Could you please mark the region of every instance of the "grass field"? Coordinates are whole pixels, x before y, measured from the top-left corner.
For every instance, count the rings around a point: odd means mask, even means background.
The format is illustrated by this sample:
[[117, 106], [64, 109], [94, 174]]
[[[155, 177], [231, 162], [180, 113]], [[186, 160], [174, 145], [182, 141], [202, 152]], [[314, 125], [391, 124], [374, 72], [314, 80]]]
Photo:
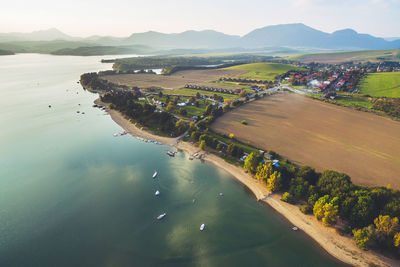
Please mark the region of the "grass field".
[[333, 64], [351, 61], [362, 62], [368, 61], [375, 62], [380, 60], [377, 58], [384, 58], [385, 60], [396, 61], [400, 61], [400, 49], [390, 49], [386, 50], [369, 50], [359, 51], [339, 52], [321, 53], [305, 54], [291, 57], [288, 59], [297, 60], [306, 63], [314, 62], [327, 63]]
[[[346, 173], [350, 175], [354, 183], [364, 185], [376, 185], [385, 186], [389, 184], [400, 189], [400, 123], [372, 114], [358, 111], [315, 100], [304, 96], [293, 94], [279, 94], [255, 101], [234, 110], [217, 119], [212, 125], [212, 130], [222, 134], [233, 133], [238, 140], [245, 143], [249, 142], [254, 146], [266, 150], [272, 150], [300, 165], [310, 165], [318, 170], [331, 169]], [[241, 120], [246, 120], [248, 125], [241, 124]]]
[[400, 98], [400, 72], [391, 72], [389, 73], [379, 73], [369, 74], [361, 83], [361, 93], [376, 97], [387, 97]]
[[[212, 101], [208, 100], [199, 100], [199, 106], [197, 107], [193, 105], [189, 105], [182, 107], [176, 107], [173, 111], [172, 113], [177, 114], [175, 115], [181, 116], [179, 113], [180, 109], [183, 109], [187, 111], [186, 117], [190, 118], [194, 116], [198, 116], [203, 115], [203, 114], [206, 109], [207, 105], [213, 103]], [[158, 97], [160, 96], [153, 96], [151, 97], [164, 103], [166, 103], [166, 96]], [[184, 102], [190, 98], [188, 97], [180, 97], [180, 99], [178, 103]], [[172, 100], [175, 97], [171, 97]]]
[[340, 97], [334, 100], [335, 103], [345, 106], [355, 107], [360, 106], [358, 107], [368, 108], [372, 107], [373, 103], [364, 98], [355, 97], [341, 98]]
[[225, 69], [228, 70], [235, 70], [248, 71], [245, 73], [240, 75], [240, 77], [252, 79], [263, 80], [274, 80], [276, 76], [280, 75], [290, 70], [304, 70], [303, 68], [299, 68], [295, 66], [285, 64], [275, 63], [254, 63], [250, 64], [239, 65], [231, 67]]
[[[338, 95], [338, 96], [335, 100], [327, 99], [326, 101], [334, 104], [338, 104], [344, 106], [356, 108], [356, 107], [360, 107], [368, 109], [372, 107], [373, 103], [369, 101], [367, 97], [357, 96], [352, 96], [348, 95], [344, 96]], [[324, 95], [322, 94], [309, 94], [308, 96], [313, 98], [317, 98], [318, 99]]]

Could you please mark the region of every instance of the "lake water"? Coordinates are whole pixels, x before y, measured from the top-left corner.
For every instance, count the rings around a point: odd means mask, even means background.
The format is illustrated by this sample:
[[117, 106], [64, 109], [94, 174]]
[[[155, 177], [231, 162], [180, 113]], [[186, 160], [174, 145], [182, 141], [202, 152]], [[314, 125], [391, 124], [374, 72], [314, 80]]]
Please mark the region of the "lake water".
[[[170, 158], [164, 153], [170, 147], [143, 143], [129, 136], [113, 137], [114, 133], [123, 131], [103, 111], [91, 107], [96, 95], [83, 90], [77, 82], [81, 73], [110, 69], [112, 64], [101, 64], [100, 59], [106, 57], [78, 57], [25, 54], [0, 58], [0, 266], [246, 266], [337, 266], [341, 264], [330, 256], [303, 233], [291, 231], [291, 225], [269, 207], [256, 201], [250, 192], [226, 173], [206, 163], [187, 160], [181, 152], [174, 158]], [[156, 217], [165, 211], [168, 215], [162, 220], [157, 222]], [[158, 179], [152, 179], [153, 170], [159, 170]], [[203, 222], [207, 225], [202, 233], [199, 228]], [[157, 197], [153, 194], [157, 189], [162, 193]]]

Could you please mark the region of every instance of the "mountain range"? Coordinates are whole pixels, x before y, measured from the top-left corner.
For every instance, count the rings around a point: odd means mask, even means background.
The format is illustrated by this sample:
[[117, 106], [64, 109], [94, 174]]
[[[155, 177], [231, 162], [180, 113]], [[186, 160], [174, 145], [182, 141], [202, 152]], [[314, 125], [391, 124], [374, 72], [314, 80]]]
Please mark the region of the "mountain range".
[[[50, 53], [64, 51], [73, 55], [76, 48], [80, 51], [85, 51], [103, 46], [110, 47], [101, 51], [112, 51], [112, 53], [125, 53], [130, 51], [135, 52], [138, 48], [145, 53], [153, 51], [163, 51], [175, 49], [220, 49], [238, 50], [249, 49], [282, 49], [282, 48], [328, 50], [360, 50], [400, 48], [400, 40], [393, 38], [387, 40], [367, 34], [361, 34], [351, 29], [344, 29], [329, 33], [312, 28], [301, 23], [295, 24], [285, 24], [269, 26], [253, 30], [244, 36], [230, 35], [212, 30], [196, 31], [191, 30], [180, 33], [169, 34], [152, 31], [140, 33], [135, 33], [127, 37], [97, 36], [91, 36], [86, 38], [72, 37], [56, 29], [52, 29], [27, 33], [0, 33], [0, 49], [16, 52], [41, 52], [46, 51]], [[41, 46], [46, 46], [46, 49], [41, 49]]]

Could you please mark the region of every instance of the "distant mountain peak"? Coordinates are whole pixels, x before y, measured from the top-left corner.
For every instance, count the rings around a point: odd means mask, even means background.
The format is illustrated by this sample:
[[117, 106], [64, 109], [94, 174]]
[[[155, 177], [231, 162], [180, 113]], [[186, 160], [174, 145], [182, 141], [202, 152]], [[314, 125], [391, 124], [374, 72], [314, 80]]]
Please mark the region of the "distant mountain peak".
[[349, 36], [351, 35], [355, 35], [359, 34], [354, 30], [349, 28], [346, 29], [338, 30], [332, 33], [334, 35], [345, 35]]

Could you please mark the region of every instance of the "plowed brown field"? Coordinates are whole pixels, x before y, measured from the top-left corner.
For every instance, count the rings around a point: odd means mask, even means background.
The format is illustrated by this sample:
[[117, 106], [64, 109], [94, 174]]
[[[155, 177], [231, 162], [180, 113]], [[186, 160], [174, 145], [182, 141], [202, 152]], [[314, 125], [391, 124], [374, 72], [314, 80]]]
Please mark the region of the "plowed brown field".
[[[158, 87], [165, 89], [176, 89], [183, 88], [187, 84], [206, 85], [208, 87], [207, 82], [215, 81], [220, 77], [234, 77], [245, 73], [248, 71], [238, 70], [214, 69], [212, 70], [194, 70], [180, 71], [168, 76], [161, 75], [147, 74], [125, 74], [104, 76], [101, 78], [111, 82], [131, 86], [136, 86], [141, 88]], [[233, 89], [230, 87], [225, 87], [219, 85], [214, 87], [229, 89]]]
[[[400, 123], [389, 119], [372, 114], [330, 104], [293, 94], [281, 94], [262, 99], [245, 105], [228, 113], [216, 120], [211, 127], [215, 131], [226, 134], [234, 133], [237, 139], [250, 143], [259, 148], [270, 149], [291, 160], [302, 165], [309, 165], [320, 171], [330, 169], [346, 173], [351, 176], [353, 182], [362, 185], [376, 185], [385, 186], [389, 184], [396, 188], [400, 188]], [[241, 120], [247, 120], [248, 126], [241, 124]]]

